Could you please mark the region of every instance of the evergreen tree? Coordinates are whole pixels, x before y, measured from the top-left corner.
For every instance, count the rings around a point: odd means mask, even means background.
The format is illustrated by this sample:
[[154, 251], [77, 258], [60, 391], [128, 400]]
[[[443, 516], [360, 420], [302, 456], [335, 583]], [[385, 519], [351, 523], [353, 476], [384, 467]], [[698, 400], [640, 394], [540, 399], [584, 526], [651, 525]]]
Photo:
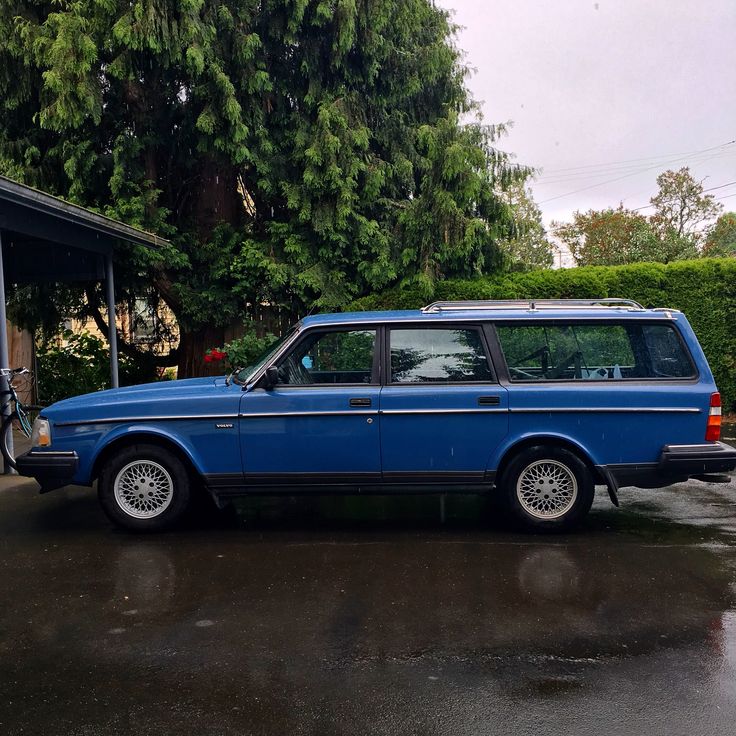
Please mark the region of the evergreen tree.
[[543, 224], [541, 211], [534, 199], [531, 191], [521, 180], [509, 187], [505, 193], [506, 200], [512, 209], [516, 224], [516, 232], [513, 237], [504, 238], [499, 243], [511, 269], [517, 271], [541, 268], [550, 268], [554, 262], [554, 250]]
[[[499, 264], [498, 239], [513, 231], [513, 216], [499, 191], [527, 174], [493, 146], [501, 129], [464, 121], [475, 108], [464, 85], [465, 73], [447, 13], [426, 0], [117, 0], [3, 0], [0, 11], [0, 173], [168, 237], [173, 246], [158, 254], [135, 252], [119, 273], [120, 291], [138, 292], [151, 283], [176, 315], [181, 329], [180, 376], [201, 373], [205, 347], [222, 344], [224, 327], [242, 318], [245, 304], [284, 305], [295, 314], [308, 307], [337, 308], [357, 296], [400, 280], [423, 283], [429, 296], [436, 278], [488, 272]], [[87, 285], [83, 303], [79, 291], [55, 289], [52, 294], [59, 313], [74, 305], [100, 318], [98, 287]], [[37, 299], [50, 296], [50, 287], [35, 290]]]

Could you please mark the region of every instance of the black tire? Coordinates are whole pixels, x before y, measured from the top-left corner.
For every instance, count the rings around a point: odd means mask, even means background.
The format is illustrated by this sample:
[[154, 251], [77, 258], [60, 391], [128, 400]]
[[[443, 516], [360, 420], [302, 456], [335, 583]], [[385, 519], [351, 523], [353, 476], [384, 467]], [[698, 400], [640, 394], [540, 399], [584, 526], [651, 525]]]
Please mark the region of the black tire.
[[593, 501], [595, 489], [593, 478], [585, 462], [572, 452], [560, 447], [539, 445], [527, 448], [515, 455], [502, 472], [498, 485], [513, 518], [525, 528], [532, 531], [553, 532], [569, 530], [579, 524], [589, 511]]
[[153, 532], [171, 528], [182, 518], [189, 506], [192, 493], [192, 481], [188, 469], [177, 455], [165, 448], [154, 444], [137, 444], [124, 449], [109, 459], [102, 469], [98, 482], [98, 497], [103, 510], [112, 522], [125, 529], [142, 532]]
[[15, 459], [8, 449], [9, 440], [12, 435], [12, 431], [13, 423], [18, 419], [17, 414], [14, 410], [9, 416], [5, 417], [0, 428], [0, 450], [6, 467], [17, 469]]

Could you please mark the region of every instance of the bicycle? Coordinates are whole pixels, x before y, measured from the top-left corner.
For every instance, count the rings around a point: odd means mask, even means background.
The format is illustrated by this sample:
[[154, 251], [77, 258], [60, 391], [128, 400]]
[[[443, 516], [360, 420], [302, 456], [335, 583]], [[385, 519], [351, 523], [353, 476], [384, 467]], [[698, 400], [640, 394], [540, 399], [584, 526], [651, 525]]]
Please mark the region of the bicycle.
[[[0, 451], [7, 465], [16, 470], [15, 458], [10, 450], [13, 427], [16, 422], [23, 435], [27, 438], [31, 438], [34, 421], [43, 407], [24, 403], [20, 400], [12, 380], [21, 375], [30, 375], [30, 371], [24, 367], [12, 369], [0, 368], [0, 377], [6, 378], [8, 389], [0, 390], [2, 421], [0, 428]], [[4, 412], [14, 404], [12, 411], [7, 416]]]

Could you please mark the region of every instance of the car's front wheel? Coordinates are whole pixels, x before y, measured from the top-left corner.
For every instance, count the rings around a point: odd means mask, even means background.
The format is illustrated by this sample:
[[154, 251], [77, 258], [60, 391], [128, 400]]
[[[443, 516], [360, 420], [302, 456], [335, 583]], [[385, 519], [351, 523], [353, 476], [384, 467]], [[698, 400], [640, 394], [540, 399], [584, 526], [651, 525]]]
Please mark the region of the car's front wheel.
[[191, 480], [186, 467], [176, 455], [164, 447], [148, 444], [129, 446], [110, 458], [103, 468], [98, 483], [98, 496], [103, 509], [108, 517], [117, 525], [136, 531], [158, 531], [171, 527], [182, 517], [189, 505], [191, 494]]
[[576, 525], [589, 512], [594, 496], [594, 482], [588, 467], [578, 456], [563, 448], [551, 446], [537, 446], [525, 449], [514, 456], [503, 471], [499, 484], [506, 498], [508, 507], [516, 519], [528, 528], [541, 531], [555, 531], [568, 529]]

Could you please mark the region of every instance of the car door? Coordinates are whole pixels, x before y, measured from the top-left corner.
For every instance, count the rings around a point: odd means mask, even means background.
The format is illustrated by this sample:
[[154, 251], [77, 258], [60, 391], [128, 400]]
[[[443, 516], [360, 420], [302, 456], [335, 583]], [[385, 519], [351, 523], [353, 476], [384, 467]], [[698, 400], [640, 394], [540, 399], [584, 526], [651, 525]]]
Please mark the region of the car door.
[[508, 421], [507, 391], [496, 381], [483, 331], [480, 325], [431, 324], [387, 327], [385, 343], [388, 369], [381, 395], [380, 409], [382, 469], [384, 481], [425, 483], [442, 482], [478, 483], [490, 480], [486, 473], [488, 459], [507, 433]]
[[377, 331], [375, 327], [337, 328], [309, 329], [287, 354], [278, 360], [279, 381], [273, 388], [256, 388], [242, 396], [239, 421], [241, 448], [246, 484], [283, 486], [343, 483], [364, 483], [380, 481], [380, 456], [378, 410], [380, 389], [376, 356]]

